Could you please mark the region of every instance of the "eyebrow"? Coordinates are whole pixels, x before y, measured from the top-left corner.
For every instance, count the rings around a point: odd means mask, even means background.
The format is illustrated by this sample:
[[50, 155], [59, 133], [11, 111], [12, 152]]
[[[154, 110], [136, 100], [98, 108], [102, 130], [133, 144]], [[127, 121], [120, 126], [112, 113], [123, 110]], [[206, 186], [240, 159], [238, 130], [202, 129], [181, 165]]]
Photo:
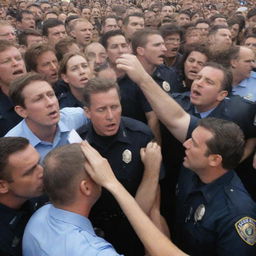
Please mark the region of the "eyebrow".
[[32, 172], [37, 166], [39, 164], [40, 160], [39, 158], [39, 161], [33, 166], [29, 169], [24, 172], [22, 176], [25, 176]]

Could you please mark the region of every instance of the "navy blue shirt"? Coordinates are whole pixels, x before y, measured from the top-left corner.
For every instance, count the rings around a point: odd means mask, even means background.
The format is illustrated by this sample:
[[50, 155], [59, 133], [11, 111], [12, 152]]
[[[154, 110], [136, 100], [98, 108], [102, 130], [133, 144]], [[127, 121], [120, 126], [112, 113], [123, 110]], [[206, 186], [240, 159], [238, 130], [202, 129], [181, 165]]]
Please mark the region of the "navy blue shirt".
[[59, 102], [59, 104], [61, 109], [67, 107], [79, 107], [83, 108], [84, 104], [80, 101], [76, 99], [73, 95], [69, 89], [68, 91], [64, 92], [63, 92], [57, 97]]
[[256, 238], [256, 205], [250, 197], [238, 177], [234, 171], [230, 171], [211, 183], [207, 184], [202, 183], [198, 176], [193, 172], [183, 167], [181, 171], [177, 188], [177, 208], [175, 238], [177, 246], [190, 255], [203, 256], [224, 255], [222, 256], [233, 255], [242, 255], [251, 256], [256, 255], [256, 248], [255, 244]]
[[13, 104], [8, 96], [3, 93], [0, 88], [0, 137], [3, 137], [8, 131], [19, 123], [22, 119], [22, 117], [21, 117], [15, 112]]

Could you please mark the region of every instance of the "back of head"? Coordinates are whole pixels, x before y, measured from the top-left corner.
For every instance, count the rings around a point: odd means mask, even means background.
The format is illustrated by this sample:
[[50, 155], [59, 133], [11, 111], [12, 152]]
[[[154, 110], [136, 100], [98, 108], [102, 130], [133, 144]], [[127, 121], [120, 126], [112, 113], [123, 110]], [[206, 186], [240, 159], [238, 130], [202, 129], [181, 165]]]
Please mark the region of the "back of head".
[[62, 205], [69, 205], [75, 200], [75, 196], [80, 183], [84, 179], [88, 177], [84, 167], [85, 159], [83, 153], [79, 144], [69, 144], [56, 148], [46, 155], [43, 163], [44, 169], [44, 175], [43, 179], [45, 190], [53, 204]]
[[242, 131], [239, 126], [234, 123], [230, 121], [214, 118], [206, 118], [200, 120], [199, 125], [200, 126], [210, 131], [214, 135], [211, 139], [206, 142], [208, 149], [207, 154], [219, 154], [222, 158], [222, 167], [227, 170], [235, 168], [239, 163], [244, 151], [244, 136]]

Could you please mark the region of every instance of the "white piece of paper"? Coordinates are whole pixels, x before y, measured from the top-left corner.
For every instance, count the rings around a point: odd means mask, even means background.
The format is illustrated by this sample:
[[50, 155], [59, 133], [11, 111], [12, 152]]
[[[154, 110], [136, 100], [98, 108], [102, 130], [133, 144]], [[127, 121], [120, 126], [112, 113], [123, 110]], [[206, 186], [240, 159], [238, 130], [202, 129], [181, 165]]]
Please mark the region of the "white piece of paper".
[[73, 129], [72, 129], [69, 134], [68, 137], [68, 141], [70, 144], [75, 143], [81, 143], [83, 140], [82, 139], [77, 132]]

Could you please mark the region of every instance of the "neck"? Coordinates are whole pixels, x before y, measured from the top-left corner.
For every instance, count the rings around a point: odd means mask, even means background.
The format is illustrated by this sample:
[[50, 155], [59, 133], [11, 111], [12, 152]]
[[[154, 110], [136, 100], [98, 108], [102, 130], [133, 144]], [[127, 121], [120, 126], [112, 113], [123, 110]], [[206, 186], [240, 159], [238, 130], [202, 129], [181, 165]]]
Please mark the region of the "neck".
[[0, 199], [0, 203], [12, 209], [20, 209], [23, 204], [27, 201], [27, 199], [21, 198], [11, 197], [10, 195], [6, 195], [1, 198]]
[[9, 96], [9, 90], [8, 86], [1, 84], [0, 85], [1, 91], [7, 96]]
[[195, 109], [200, 113], [209, 111], [213, 109], [218, 106], [220, 102], [216, 102], [214, 105], [208, 106], [195, 106]]
[[234, 71], [231, 73], [233, 74], [233, 78], [232, 87], [234, 87], [238, 85], [243, 79], [244, 81], [244, 78], [242, 78], [235, 74], [237, 73]]
[[146, 71], [149, 75], [152, 75], [155, 69], [156, 69], [156, 65], [151, 64], [149, 63], [145, 60], [144, 59], [143, 57], [137, 56], [138, 60], [139, 60]]
[[75, 88], [72, 86], [70, 86], [70, 90], [72, 94], [78, 101], [82, 102], [83, 100], [83, 88]]
[[227, 173], [227, 170], [226, 170], [222, 168], [210, 168], [210, 169], [206, 171], [207, 170], [198, 171], [196, 172], [200, 179], [203, 183], [208, 184], [213, 182]]
[[57, 124], [50, 126], [40, 126], [32, 121], [28, 119], [25, 119], [27, 125], [30, 129], [40, 140], [48, 142], [53, 142], [57, 129]]

